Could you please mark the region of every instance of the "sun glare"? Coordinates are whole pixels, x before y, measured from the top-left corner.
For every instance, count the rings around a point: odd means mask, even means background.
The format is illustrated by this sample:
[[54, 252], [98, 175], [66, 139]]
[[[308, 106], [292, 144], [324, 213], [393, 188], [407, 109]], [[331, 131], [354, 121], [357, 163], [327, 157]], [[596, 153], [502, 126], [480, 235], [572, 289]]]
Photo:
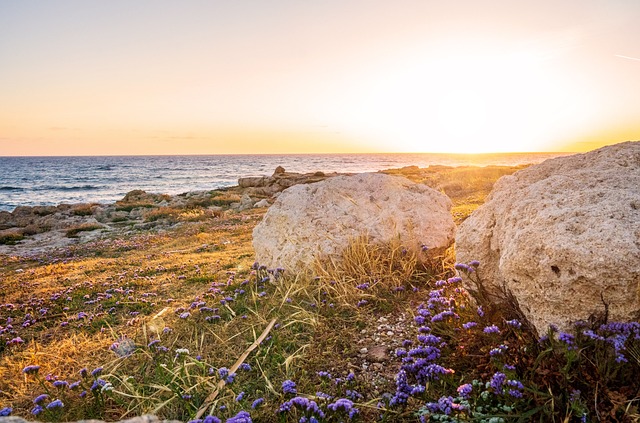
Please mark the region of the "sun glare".
[[542, 144], [560, 138], [573, 127], [581, 125], [590, 112], [585, 95], [562, 68], [543, 50], [516, 50], [512, 52], [497, 52], [457, 49], [450, 52], [431, 52], [426, 60], [416, 61], [417, 55], [381, 67], [382, 71], [361, 80], [348, 89], [349, 99], [338, 111], [340, 124], [353, 132], [366, 132], [369, 138], [378, 140], [378, 149], [391, 149], [409, 152], [463, 152], [470, 153], [524, 151], [539, 151]]

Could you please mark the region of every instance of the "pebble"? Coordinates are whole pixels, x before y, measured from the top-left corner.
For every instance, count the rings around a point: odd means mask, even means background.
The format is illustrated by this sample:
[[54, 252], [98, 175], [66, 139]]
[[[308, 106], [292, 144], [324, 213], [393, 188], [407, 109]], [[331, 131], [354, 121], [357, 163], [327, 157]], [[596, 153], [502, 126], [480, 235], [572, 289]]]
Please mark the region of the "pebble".
[[364, 347], [359, 350], [360, 354], [367, 354], [368, 352], [368, 348]]
[[373, 363], [372, 365], [374, 369], [379, 371], [383, 369], [384, 365], [381, 363]]
[[388, 331], [385, 333], [389, 336], [393, 336], [394, 334], [394, 332], [392, 331]]

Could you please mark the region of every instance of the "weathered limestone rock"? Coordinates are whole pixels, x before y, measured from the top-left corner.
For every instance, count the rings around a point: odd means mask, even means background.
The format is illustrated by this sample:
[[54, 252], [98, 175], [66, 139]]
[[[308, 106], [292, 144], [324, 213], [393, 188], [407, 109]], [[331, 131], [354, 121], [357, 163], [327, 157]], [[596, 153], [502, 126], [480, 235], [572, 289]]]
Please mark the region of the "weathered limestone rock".
[[452, 242], [456, 227], [450, 214], [451, 202], [448, 197], [424, 185], [414, 183], [404, 178], [376, 173], [367, 173], [351, 176], [337, 176], [318, 183], [294, 186], [282, 192], [253, 232], [253, 244], [258, 262], [269, 267], [283, 267], [289, 270], [298, 271], [309, 269], [315, 258], [339, 255], [353, 238], [367, 235], [374, 243], [387, 243], [398, 238], [407, 249], [419, 250], [423, 245], [435, 251], [448, 247]]
[[256, 195], [261, 195], [272, 196], [294, 185], [318, 182], [338, 175], [337, 173], [324, 174], [324, 172], [306, 173], [304, 174], [300, 173], [286, 172], [284, 168], [278, 165], [272, 176], [261, 176], [243, 177], [238, 179], [238, 185], [242, 188], [251, 190], [250, 193]]
[[269, 200], [263, 199], [254, 204], [254, 208], [268, 207], [270, 205], [268, 201]]
[[552, 159], [499, 179], [484, 205], [474, 212], [459, 228], [456, 241], [457, 262], [480, 261], [479, 274], [491, 300], [498, 301], [503, 287], [515, 297], [525, 315], [542, 335], [551, 323], [566, 329], [572, 322], [605, 312], [604, 303], [608, 304], [609, 320], [636, 321], [640, 316], [640, 142], [628, 142], [602, 148], [588, 153]]

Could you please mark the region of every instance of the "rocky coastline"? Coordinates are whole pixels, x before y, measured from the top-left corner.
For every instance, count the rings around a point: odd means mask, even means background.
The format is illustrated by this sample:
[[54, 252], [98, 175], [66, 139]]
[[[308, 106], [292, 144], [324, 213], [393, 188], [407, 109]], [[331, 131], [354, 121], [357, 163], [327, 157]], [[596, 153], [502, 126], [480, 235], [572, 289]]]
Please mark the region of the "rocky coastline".
[[129, 192], [120, 200], [110, 204], [89, 203], [69, 204], [60, 204], [56, 206], [19, 206], [11, 212], [0, 211], [0, 254], [22, 256], [77, 244], [112, 235], [125, 235], [145, 231], [162, 232], [189, 222], [199, 221], [249, 209], [268, 207], [283, 190], [293, 185], [317, 182], [340, 174], [319, 172], [307, 173], [287, 173], [284, 168], [278, 167], [272, 176], [251, 177], [239, 178], [237, 186], [204, 191], [191, 191], [173, 196], [136, 190]]

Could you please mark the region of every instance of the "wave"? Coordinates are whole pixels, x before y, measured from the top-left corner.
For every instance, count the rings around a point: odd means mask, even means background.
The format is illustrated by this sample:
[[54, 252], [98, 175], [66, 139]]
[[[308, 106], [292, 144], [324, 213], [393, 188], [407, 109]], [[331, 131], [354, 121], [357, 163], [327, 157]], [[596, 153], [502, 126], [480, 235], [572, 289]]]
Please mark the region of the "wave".
[[100, 190], [104, 188], [104, 187], [92, 185], [68, 186], [60, 186], [48, 185], [46, 186], [37, 187], [33, 190], [40, 191], [83, 191]]
[[0, 186], [0, 191], [24, 191], [25, 189], [20, 187], [8, 186]]

